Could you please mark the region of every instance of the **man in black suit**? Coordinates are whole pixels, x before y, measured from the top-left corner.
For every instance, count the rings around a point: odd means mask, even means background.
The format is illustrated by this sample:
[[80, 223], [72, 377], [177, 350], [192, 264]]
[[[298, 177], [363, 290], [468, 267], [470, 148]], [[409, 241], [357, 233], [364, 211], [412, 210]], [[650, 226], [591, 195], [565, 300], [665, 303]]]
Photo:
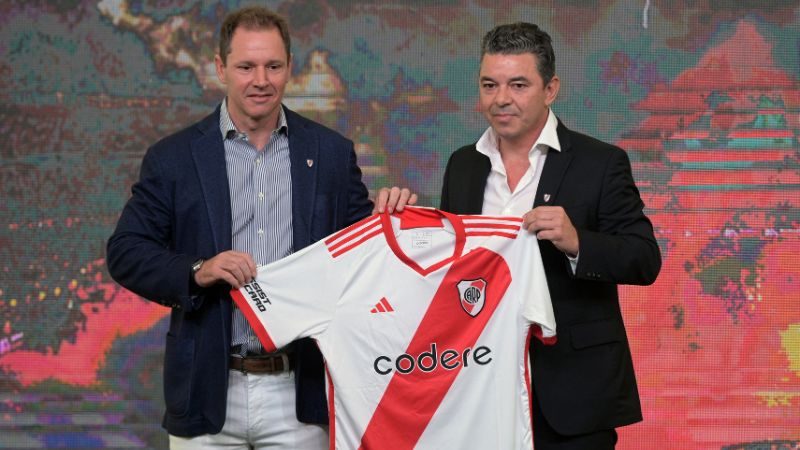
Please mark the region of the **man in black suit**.
[[614, 428], [643, 420], [631, 357], [618, 299], [617, 284], [653, 284], [661, 267], [661, 257], [651, 223], [643, 212], [644, 206], [633, 179], [629, 159], [622, 149], [567, 129], [549, 108], [558, 95], [560, 80], [555, 74], [555, 58], [549, 35], [532, 23], [516, 23], [496, 27], [483, 38], [479, 82], [481, 110], [490, 126], [476, 144], [462, 147], [452, 155], [445, 170], [440, 207], [445, 211], [464, 214], [523, 215], [523, 226], [537, 235], [557, 322], [557, 344], [548, 347], [533, 339], [530, 350], [533, 388], [532, 416], [536, 449], [613, 449], [618, 438]]

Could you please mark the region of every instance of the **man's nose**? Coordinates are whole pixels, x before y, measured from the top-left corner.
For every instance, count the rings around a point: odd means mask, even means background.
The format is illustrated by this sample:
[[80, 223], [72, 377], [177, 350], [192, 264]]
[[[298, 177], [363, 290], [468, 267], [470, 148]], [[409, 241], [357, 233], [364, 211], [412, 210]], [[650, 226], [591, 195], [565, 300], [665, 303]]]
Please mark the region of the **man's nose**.
[[253, 80], [253, 84], [258, 87], [263, 87], [268, 86], [269, 82], [266, 69], [263, 67], [256, 67]]
[[495, 99], [496, 104], [501, 105], [508, 105], [511, 101], [511, 97], [508, 88], [504, 86], [499, 86], [496, 94]]

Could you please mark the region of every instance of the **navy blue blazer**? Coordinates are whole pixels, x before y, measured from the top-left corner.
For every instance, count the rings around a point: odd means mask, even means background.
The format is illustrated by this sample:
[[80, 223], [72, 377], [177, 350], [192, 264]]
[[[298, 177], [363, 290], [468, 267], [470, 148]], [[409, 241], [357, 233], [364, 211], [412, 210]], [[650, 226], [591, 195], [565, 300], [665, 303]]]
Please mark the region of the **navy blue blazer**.
[[[557, 132], [562, 150], [548, 152], [532, 207], [544, 205], [562, 206], [577, 230], [580, 242], [579, 261], [574, 275], [567, 257], [549, 241], [538, 241], [557, 323], [557, 344], [544, 346], [536, 339], [531, 340], [531, 359], [534, 394], [548, 423], [562, 435], [575, 435], [613, 428], [643, 420], [631, 355], [619, 303], [617, 284], [647, 285], [654, 282], [661, 267], [660, 251], [650, 222], [643, 212], [644, 205], [634, 182], [628, 157], [622, 149], [570, 130], [559, 121]], [[488, 157], [478, 152], [474, 144], [463, 147], [452, 154], [445, 170], [440, 209], [461, 214], [479, 214], [482, 210], [484, 192], [491, 165]]]
[[[107, 262], [110, 274], [122, 286], [143, 297], [172, 308], [166, 342], [163, 383], [166, 407], [163, 425], [171, 435], [194, 436], [220, 432], [225, 420], [231, 333], [232, 305], [227, 286], [200, 289], [191, 280], [191, 263], [199, 258], [209, 258], [232, 248], [231, 209], [223, 138], [219, 130], [219, 106], [215, 112], [194, 125], [163, 139], [148, 149], [142, 163], [140, 177], [107, 244]], [[291, 166], [293, 246], [297, 251], [369, 215], [373, 207], [361, 178], [352, 142], [335, 132], [284, 108], [287, 118]], [[307, 339], [298, 341], [296, 351], [297, 418], [301, 421], [311, 423], [328, 423], [322, 358], [315, 344]]]

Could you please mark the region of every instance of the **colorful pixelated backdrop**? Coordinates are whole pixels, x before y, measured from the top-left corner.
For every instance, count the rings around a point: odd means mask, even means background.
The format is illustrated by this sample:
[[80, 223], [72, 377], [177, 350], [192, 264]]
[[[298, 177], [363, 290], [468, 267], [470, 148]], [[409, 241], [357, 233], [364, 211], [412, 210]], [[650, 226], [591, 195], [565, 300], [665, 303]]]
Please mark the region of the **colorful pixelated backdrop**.
[[[796, 1], [631, 0], [557, 1], [454, 0], [402, 2], [313, 0], [261, 2], [287, 16], [293, 29], [295, 67], [285, 104], [335, 128], [354, 140], [368, 186], [408, 185], [421, 194], [421, 204], [436, 205], [445, 158], [457, 147], [477, 140], [486, 123], [476, 111], [479, 37], [496, 23], [523, 20], [539, 23], [553, 35], [563, 89], [554, 109], [568, 126], [622, 146], [628, 151], [664, 256], [663, 272], [654, 287], [623, 289], [623, 307], [635, 358], [646, 421], [621, 430], [622, 449], [800, 448], [800, 95], [800, 7]], [[3, 0], [0, 4], [0, 242], [0, 447], [163, 448], [167, 440], [159, 425], [163, 408], [160, 373], [168, 310], [130, 294], [111, 281], [104, 264], [104, 248], [149, 144], [207, 114], [222, 98], [212, 65], [217, 26], [224, 14], [241, 3], [183, 0]]]

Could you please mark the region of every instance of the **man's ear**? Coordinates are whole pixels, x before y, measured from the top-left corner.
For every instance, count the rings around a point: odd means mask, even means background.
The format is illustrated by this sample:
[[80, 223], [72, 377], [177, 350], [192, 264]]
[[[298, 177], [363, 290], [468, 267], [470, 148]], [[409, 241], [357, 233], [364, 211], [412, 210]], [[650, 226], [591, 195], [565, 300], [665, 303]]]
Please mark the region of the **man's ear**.
[[215, 63], [216, 73], [219, 80], [222, 84], [226, 84], [225, 71], [225, 65], [222, 59], [219, 55], [215, 55]]
[[545, 103], [549, 107], [556, 99], [558, 95], [560, 88], [560, 80], [557, 75], [554, 75], [545, 87], [546, 95]]

